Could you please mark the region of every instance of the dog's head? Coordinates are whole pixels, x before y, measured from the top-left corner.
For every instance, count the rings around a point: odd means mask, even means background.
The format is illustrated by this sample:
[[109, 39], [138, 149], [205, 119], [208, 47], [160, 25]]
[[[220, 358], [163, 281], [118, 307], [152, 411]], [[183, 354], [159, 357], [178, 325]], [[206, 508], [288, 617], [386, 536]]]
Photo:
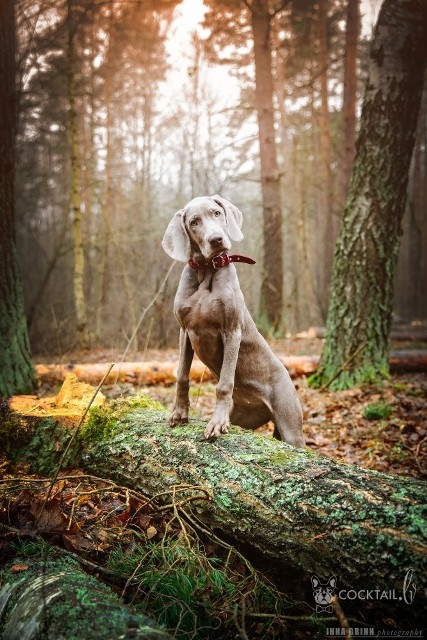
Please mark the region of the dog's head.
[[231, 240], [239, 241], [243, 239], [243, 235], [241, 231], [242, 221], [242, 212], [231, 203], [218, 195], [193, 198], [184, 208], [176, 213], [168, 225], [162, 241], [162, 245], [167, 254], [175, 260], [186, 262], [194, 255], [199, 253], [207, 260], [231, 248]]
[[336, 586], [336, 580], [335, 576], [331, 576], [325, 583], [321, 583], [319, 579], [314, 574], [311, 578], [312, 585], [314, 598], [317, 604], [322, 605], [328, 605], [331, 601], [333, 597]]

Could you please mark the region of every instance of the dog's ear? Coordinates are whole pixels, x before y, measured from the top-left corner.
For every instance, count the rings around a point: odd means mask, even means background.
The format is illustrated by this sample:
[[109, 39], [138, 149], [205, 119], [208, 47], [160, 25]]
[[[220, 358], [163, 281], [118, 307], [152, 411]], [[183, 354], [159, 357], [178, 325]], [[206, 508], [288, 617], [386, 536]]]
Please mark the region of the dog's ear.
[[166, 230], [162, 242], [162, 247], [169, 256], [175, 260], [183, 262], [187, 262], [191, 258], [190, 247], [190, 242], [185, 225], [184, 217], [185, 215], [185, 210], [180, 210], [175, 213]]
[[314, 575], [310, 577], [312, 578], [311, 579], [312, 586], [315, 590], [320, 584], [320, 583], [319, 579], [315, 576]]
[[241, 231], [242, 222], [243, 218], [242, 212], [234, 205], [227, 200], [216, 194], [212, 196], [213, 200], [219, 204], [224, 210], [226, 215], [227, 227], [228, 234], [232, 240], [236, 241], [240, 241], [243, 239], [243, 235]]

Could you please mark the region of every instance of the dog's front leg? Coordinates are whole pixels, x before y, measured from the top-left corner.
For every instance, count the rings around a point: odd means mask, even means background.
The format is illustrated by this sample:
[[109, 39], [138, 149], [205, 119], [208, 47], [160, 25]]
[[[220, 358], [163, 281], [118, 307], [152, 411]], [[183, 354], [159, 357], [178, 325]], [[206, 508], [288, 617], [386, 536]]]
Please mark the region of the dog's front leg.
[[186, 331], [180, 328], [179, 351], [179, 361], [177, 375], [177, 383], [175, 403], [171, 414], [169, 417], [169, 423], [171, 426], [188, 423], [189, 393], [189, 375], [194, 353], [190, 340]]
[[205, 430], [205, 438], [208, 439], [216, 437], [223, 433], [227, 433], [230, 422], [230, 416], [233, 400], [232, 398], [234, 387], [235, 374], [241, 339], [241, 330], [237, 329], [230, 332], [224, 332], [222, 336], [224, 352], [223, 360], [219, 379], [216, 392], [216, 404], [213, 417], [209, 422]]

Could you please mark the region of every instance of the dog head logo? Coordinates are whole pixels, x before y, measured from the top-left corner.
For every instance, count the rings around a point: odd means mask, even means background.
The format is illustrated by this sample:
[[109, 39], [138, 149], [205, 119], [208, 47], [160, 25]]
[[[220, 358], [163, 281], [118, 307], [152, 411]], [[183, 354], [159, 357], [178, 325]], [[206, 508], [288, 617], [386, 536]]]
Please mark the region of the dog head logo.
[[330, 604], [334, 595], [337, 581], [335, 576], [330, 576], [326, 582], [321, 582], [317, 576], [313, 575], [311, 578], [313, 593], [316, 604], [316, 613], [332, 613], [333, 611], [332, 607]]

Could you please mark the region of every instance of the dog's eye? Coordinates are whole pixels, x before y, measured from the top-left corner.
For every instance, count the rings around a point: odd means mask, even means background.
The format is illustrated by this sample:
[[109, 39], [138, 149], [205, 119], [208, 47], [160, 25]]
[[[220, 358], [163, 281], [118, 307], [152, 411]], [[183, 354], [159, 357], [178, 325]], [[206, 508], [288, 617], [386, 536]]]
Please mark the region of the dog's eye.
[[197, 226], [198, 223], [198, 219], [196, 218], [192, 218], [190, 221], [189, 225], [193, 227]]
[[216, 217], [220, 216], [222, 212], [218, 210], [215, 210], [214, 213], [215, 217]]

